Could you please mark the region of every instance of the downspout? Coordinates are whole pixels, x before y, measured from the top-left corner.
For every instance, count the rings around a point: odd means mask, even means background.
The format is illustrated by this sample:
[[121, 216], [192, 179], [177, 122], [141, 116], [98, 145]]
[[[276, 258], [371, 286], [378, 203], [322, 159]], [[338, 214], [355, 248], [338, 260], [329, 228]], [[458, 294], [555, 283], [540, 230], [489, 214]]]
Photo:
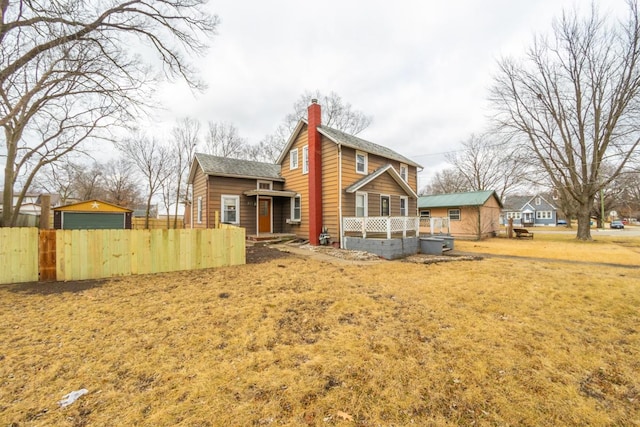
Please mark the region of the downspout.
[[338, 183], [339, 205], [338, 203], [339, 213], [338, 235], [340, 239], [340, 248], [344, 249], [344, 237], [342, 234], [342, 220], [343, 216], [342, 209], [342, 155], [341, 144], [338, 144]]

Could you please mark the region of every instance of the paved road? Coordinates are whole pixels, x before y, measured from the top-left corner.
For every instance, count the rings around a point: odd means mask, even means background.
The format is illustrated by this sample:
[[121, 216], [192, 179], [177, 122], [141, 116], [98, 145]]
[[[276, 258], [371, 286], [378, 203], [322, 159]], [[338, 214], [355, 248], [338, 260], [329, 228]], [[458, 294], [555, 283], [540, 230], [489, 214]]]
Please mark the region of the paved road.
[[[591, 234], [592, 238], [597, 238], [598, 235], [605, 236], [634, 237], [640, 237], [640, 226], [625, 226], [625, 229], [611, 229], [607, 228], [603, 229], [592, 229]], [[536, 233], [549, 233], [576, 234], [577, 230], [576, 228], [570, 229], [566, 229], [561, 231], [556, 228], [552, 230], [550, 229], [546, 229], [543, 227], [534, 227], [532, 230]]]

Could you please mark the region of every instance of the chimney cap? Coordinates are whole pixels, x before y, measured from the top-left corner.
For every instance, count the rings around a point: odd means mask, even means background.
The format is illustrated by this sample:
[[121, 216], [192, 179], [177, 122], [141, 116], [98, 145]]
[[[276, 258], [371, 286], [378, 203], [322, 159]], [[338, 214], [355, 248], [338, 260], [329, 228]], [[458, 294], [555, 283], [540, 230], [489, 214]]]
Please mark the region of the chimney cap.
[[316, 98], [312, 98], [311, 101], [312, 104], [317, 104], [318, 100]]

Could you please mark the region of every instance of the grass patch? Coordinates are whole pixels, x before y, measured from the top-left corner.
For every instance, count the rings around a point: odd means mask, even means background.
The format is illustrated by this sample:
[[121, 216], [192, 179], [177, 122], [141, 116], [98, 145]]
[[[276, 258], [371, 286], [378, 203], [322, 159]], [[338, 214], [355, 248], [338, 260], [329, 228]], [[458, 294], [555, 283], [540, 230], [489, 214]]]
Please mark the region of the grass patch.
[[480, 241], [456, 241], [455, 246], [457, 250], [468, 252], [474, 252], [501, 255], [510, 255], [522, 257], [539, 257], [558, 260], [621, 264], [626, 265], [640, 265], [640, 237], [631, 238], [614, 236], [596, 236], [595, 241], [580, 241], [571, 235], [555, 233], [537, 233], [533, 239], [517, 239], [497, 238]]
[[[587, 272], [582, 266], [549, 262], [498, 259], [425, 265], [395, 261], [361, 265], [324, 263], [312, 259], [293, 256], [260, 264], [201, 271], [131, 277], [94, 283], [13, 285], [0, 287], [0, 419], [4, 425], [38, 426], [131, 425], [148, 426], [299, 425], [636, 425], [640, 423], [640, 316], [640, 271], [605, 266]], [[63, 410], [56, 404], [67, 392], [86, 387], [90, 392]], [[593, 250], [608, 249], [607, 243], [592, 245]]]

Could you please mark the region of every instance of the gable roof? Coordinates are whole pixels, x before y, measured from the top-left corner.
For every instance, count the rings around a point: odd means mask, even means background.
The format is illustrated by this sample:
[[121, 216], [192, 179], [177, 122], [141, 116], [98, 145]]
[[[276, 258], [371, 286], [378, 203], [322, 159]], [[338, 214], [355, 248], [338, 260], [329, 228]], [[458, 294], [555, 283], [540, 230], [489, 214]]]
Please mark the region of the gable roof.
[[87, 212], [133, 212], [133, 210], [98, 199], [91, 199], [89, 200], [73, 203], [51, 209], [54, 211], [64, 211]]
[[510, 211], [523, 211], [528, 204], [535, 211], [535, 198], [540, 197], [548, 207], [550, 207], [555, 210], [557, 209], [556, 206], [551, 203], [543, 196], [538, 194], [531, 196], [532, 195], [522, 196], [510, 196], [506, 197], [504, 204], [504, 209]]
[[418, 202], [418, 208], [456, 207], [471, 206], [483, 206], [489, 198], [493, 196], [497, 200], [500, 207], [503, 206], [495, 191], [491, 190], [486, 190], [484, 191], [480, 191], [460, 193], [456, 193], [433, 195], [419, 197]]
[[[323, 135], [336, 144], [342, 145], [371, 154], [376, 155], [410, 165], [421, 168], [422, 166], [406, 157], [386, 147], [329, 127], [321, 124], [318, 128], [318, 132]], [[278, 163], [281, 163], [295, 141], [298, 135], [302, 130], [308, 124], [306, 119], [300, 119], [295, 129], [284, 148], [278, 159]]]
[[389, 173], [389, 174], [407, 194], [414, 198], [418, 197], [411, 187], [404, 181], [392, 165], [388, 164], [380, 168], [368, 175], [359, 180], [350, 186], [345, 189], [346, 193], [354, 193], [363, 187], [367, 184], [373, 181], [384, 173]]
[[[196, 153], [194, 159], [194, 165], [196, 161], [206, 175], [235, 177], [257, 179], [266, 179], [280, 181], [285, 181], [280, 174], [281, 170], [280, 165], [276, 164], [252, 161], [229, 158], [210, 155], [202, 153]], [[192, 169], [189, 175], [189, 181], [191, 181], [196, 170], [192, 165]]]

